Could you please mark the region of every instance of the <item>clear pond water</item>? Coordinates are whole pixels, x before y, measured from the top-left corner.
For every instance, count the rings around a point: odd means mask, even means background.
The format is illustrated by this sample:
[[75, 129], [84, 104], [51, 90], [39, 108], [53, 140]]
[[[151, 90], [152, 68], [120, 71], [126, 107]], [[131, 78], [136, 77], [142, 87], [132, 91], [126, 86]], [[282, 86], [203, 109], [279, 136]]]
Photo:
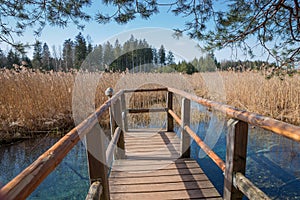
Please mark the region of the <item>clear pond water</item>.
[[[273, 199], [300, 199], [300, 144], [268, 132], [255, 128], [249, 128], [247, 167], [246, 176], [256, 185], [260, 188]], [[28, 199], [85, 199], [89, 187], [89, 183], [85, 147], [80, 141], [71, 151], [62, 162], [31, 195]], [[12, 145], [2, 145], [0, 148], [0, 181], [2, 185], [6, 183], [23, 170], [59, 139], [54, 137], [48, 137], [44, 138], [40, 138], [23, 141]], [[210, 144], [215, 152], [225, 161], [226, 141], [226, 126], [219, 127], [220, 133], [214, 133], [210, 131], [214, 127], [206, 122], [191, 126], [202, 139], [206, 137], [210, 134], [220, 134], [215, 137], [209, 137]], [[199, 147], [192, 141], [191, 156], [196, 159], [221, 194], [223, 193], [223, 175], [221, 171], [207, 156], [202, 157], [202, 153], [199, 154]], [[177, 132], [180, 132], [177, 126]]]

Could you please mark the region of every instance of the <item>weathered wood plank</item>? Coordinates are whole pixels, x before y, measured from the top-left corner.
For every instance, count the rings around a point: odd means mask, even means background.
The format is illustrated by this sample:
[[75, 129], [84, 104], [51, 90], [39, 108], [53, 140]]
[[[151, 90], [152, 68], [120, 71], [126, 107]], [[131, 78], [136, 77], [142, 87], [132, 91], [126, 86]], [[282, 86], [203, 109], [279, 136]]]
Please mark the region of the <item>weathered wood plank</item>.
[[111, 199], [189, 199], [191, 198], [200, 199], [204, 198], [221, 199], [219, 194], [197, 163], [197, 162], [189, 158], [180, 158], [181, 154], [181, 142], [177, 135], [173, 132], [143, 133], [135, 132], [133, 135], [129, 134], [125, 134], [126, 160], [116, 160], [113, 165], [109, 179], [111, 195]]
[[231, 119], [228, 122], [228, 128], [229, 128], [226, 140], [226, 165], [224, 179], [224, 193], [223, 197], [227, 200], [234, 199], [243, 199], [243, 193], [234, 187], [233, 180], [233, 176], [235, 172], [240, 172], [245, 175], [246, 161], [247, 146], [248, 132], [248, 124], [242, 121]]
[[119, 199], [126, 200], [141, 199], [145, 200], [150, 199], [148, 200], [158, 199], [162, 200], [163, 199], [210, 199], [222, 199], [217, 192], [213, 189], [208, 189], [204, 188], [206, 189], [183, 190], [167, 191], [151, 192], [151, 191], [143, 193], [120, 193], [112, 194], [112, 198], [110, 199], [115, 200]]
[[149, 188], [151, 188], [151, 192], [168, 191], [184, 190], [189, 189], [207, 189], [214, 188], [214, 187], [210, 181], [206, 180], [202, 181], [184, 182], [164, 183], [156, 183], [144, 185], [139, 184], [133, 185], [112, 186], [111, 189], [111, 193], [124, 193], [143, 192], [149, 192]]
[[190, 126], [190, 100], [189, 100], [185, 98], [182, 99], [181, 114], [182, 123], [181, 126], [181, 148], [180, 150], [182, 155], [181, 156], [185, 158], [189, 158], [190, 156], [190, 141], [191, 139], [189, 135], [184, 128], [186, 126]]
[[[139, 165], [137, 164], [125, 165], [113, 166], [112, 171], [127, 171], [134, 172], [145, 171], [154, 170], [161, 169], [159, 170], [172, 169], [179, 169], [189, 167], [198, 167], [200, 166], [196, 163], [179, 163], [175, 165], [169, 163], [175, 162], [171, 160], [163, 160], [166, 162], [158, 162], [151, 160], [146, 160], [148, 161], [154, 163], [152, 164]], [[133, 163], [137, 163], [135, 160]], [[144, 159], [143, 161], [145, 161]], [[160, 164], [157, 164], [158, 163]]]
[[[166, 130], [169, 131], [173, 131], [174, 127], [174, 121], [171, 115], [168, 112], [167, 117], [167, 125]], [[168, 92], [167, 95], [167, 108], [168, 110], [172, 110], [173, 108], [173, 94], [172, 92]]]
[[176, 182], [195, 181], [202, 181], [207, 180], [207, 179], [206, 175], [202, 174], [191, 174], [193, 175], [187, 174], [189, 175], [183, 175], [177, 176], [179, 175], [161, 176], [160, 178], [154, 177], [137, 177], [125, 178], [127, 177], [122, 178], [110, 179], [110, 183], [113, 185], [122, 185], [137, 184], [141, 184], [160, 183], [171, 183]]
[[115, 178], [122, 178], [127, 177], [125, 178], [134, 177], [158, 177], [166, 175], [181, 175], [202, 174], [204, 173], [199, 167], [197, 168], [187, 168], [179, 169], [173, 168], [175, 169], [162, 170], [158, 170], [147, 172], [148, 171], [143, 171], [143, 173], [139, 173], [117, 172], [113, 173], [110, 177], [110, 179]]

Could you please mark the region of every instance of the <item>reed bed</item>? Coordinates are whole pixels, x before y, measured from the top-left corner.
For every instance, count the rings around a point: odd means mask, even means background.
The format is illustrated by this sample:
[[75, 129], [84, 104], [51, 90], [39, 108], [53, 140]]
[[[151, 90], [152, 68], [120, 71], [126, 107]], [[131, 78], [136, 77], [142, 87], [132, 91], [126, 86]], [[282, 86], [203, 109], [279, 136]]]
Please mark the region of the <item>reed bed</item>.
[[[0, 139], [7, 137], [17, 136], [20, 134], [35, 134], [40, 132], [45, 133], [56, 131], [64, 131], [68, 130], [93, 111], [97, 107], [108, 99], [104, 94], [106, 87], [112, 87], [117, 91], [121, 89], [130, 88], [160, 87], [165, 86], [174, 87], [189, 92], [193, 92], [202, 97], [226, 103], [239, 108], [269, 116], [284, 121], [299, 125], [300, 123], [300, 75], [288, 76], [279, 78], [275, 77], [268, 79], [259, 72], [245, 72], [241, 73], [229, 72], [201, 73], [190, 75], [185, 75], [177, 73], [168, 74], [146, 73], [134, 74], [93, 72], [95, 73], [81, 72], [51, 72], [45, 73], [37, 71], [24, 70], [20, 72], [9, 70], [2, 70], [0, 73], [0, 83], [1, 87], [0, 100]], [[165, 107], [166, 98], [164, 92], [157, 92], [155, 93], [149, 93], [145, 96], [142, 94], [126, 95], [127, 107], [149, 108], [152, 107]], [[109, 124], [108, 115], [100, 119], [101, 124], [106, 127]], [[181, 99], [175, 96], [174, 105], [178, 113]], [[157, 118], [157, 116], [152, 116], [145, 114], [145, 119]], [[136, 115], [132, 117], [132, 120], [144, 119]]]
[[[205, 98], [211, 99], [228, 104], [235, 107], [252, 112], [258, 113], [264, 115], [287, 122], [298, 125], [300, 124], [300, 74], [295, 74], [294, 76], [276, 77], [276, 76], [270, 79], [258, 72], [245, 72], [241, 73], [229, 72], [220, 72], [218, 73], [207, 73], [195, 74], [190, 77], [197, 94]], [[214, 88], [206, 82], [218, 84]], [[209, 81], [203, 81], [209, 77], [213, 78]], [[201, 90], [197, 89], [199, 88], [204, 88]]]

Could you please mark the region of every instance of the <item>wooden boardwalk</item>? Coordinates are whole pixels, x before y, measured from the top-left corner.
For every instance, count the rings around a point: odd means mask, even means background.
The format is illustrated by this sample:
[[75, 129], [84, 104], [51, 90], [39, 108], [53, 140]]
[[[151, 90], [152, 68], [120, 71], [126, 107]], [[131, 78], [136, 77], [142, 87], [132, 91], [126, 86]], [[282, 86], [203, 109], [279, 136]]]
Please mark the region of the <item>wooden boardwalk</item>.
[[189, 158], [180, 158], [180, 140], [174, 132], [165, 132], [163, 131], [157, 132], [142, 130], [144, 131], [133, 131], [125, 133], [125, 139], [126, 159], [120, 160], [116, 160], [113, 165], [109, 180], [110, 184], [110, 193], [111, 199], [222, 199], [220, 195], [199, 166], [196, 161]]
[[[84, 120], [69, 132], [12, 180], [0, 189], [0, 198], [16, 200], [26, 199], [65, 157], [68, 153], [85, 136], [90, 187], [86, 200], [99, 199], [103, 200], [118, 199], [149, 199], [153, 200], [160, 199], [222, 199], [220, 195], [199, 166], [196, 161], [190, 158], [190, 152], [185, 150], [190, 147], [191, 138], [224, 173], [223, 199], [240, 199], [245, 195], [249, 199], [271, 199], [245, 176], [246, 166], [248, 131], [248, 125], [259, 127], [300, 143], [300, 127], [267, 117], [234, 108], [227, 105], [211, 101], [177, 89], [168, 87], [168, 88], [131, 89], [121, 90], [113, 96], [111, 87], [105, 92], [109, 99]], [[225, 162], [190, 128], [191, 106], [191, 101], [195, 102], [212, 110], [220, 112], [230, 118], [227, 123], [226, 146], [226, 158]], [[128, 130], [128, 123], [127, 116], [131, 113], [149, 113], [152, 112], [166, 112], [166, 129], [170, 132], [146, 129], [142, 130]], [[165, 92], [166, 107], [152, 109], [148, 108], [127, 108], [126, 93], [164, 92]], [[100, 119], [109, 110], [110, 116], [111, 140], [107, 146], [106, 136], [97, 125]], [[173, 107], [173, 95], [181, 96], [181, 116], [177, 115]], [[175, 121], [181, 128], [180, 139], [173, 131]]]

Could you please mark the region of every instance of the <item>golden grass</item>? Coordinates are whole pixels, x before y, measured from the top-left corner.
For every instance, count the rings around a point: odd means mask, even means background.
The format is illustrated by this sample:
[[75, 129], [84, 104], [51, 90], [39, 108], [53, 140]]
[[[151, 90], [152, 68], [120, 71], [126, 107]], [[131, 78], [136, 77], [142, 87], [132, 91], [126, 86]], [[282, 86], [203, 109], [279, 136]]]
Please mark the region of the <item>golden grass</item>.
[[[18, 73], [14, 71], [2, 70], [0, 73], [0, 83], [1, 87], [0, 102], [1, 107], [0, 112], [0, 131], [1, 135], [22, 132], [28, 133], [33, 132], [55, 130], [64, 130], [68, 129], [74, 125], [73, 112], [79, 117], [76, 121], [80, 120], [108, 99], [104, 94], [106, 87], [113, 87], [116, 91], [125, 88], [135, 88], [165, 85], [166, 86], [175, 87], [190, 92], [193, 90], [197, 95], [214, 100], [223, 102], [236, 107], [265, 115], [296, 124], [300, 124], [300, 77], [298, 74], [291, 77], [286, 76], [283, 80], [275, 77], [268, 80], [258, 72], [247, 72], [239, 73], [229, 72], [201, 73], [190, 75], [184, 75], [176, 73], [172, 74], [147, 74], [143, 73], [139, 74], [97, 73], [83, 73], [75, 72], [71, 73], [57, 72], [44, 73], [25, 70]], [[127, 99], [128, 105], [138, 107], [165, 107], [165, 101], [163, 93], [149, 93], [149, 95], [143, 97], [134, 95], [128, 95]], [[102, 125], [108, 125], [108, 115], [101, 120]], [[75, 81], [78, 89], [74, 92], [74, 85]], [[74, 94], [76, 98], [71, 101]]]
[[[245, 72], [241, 73], [227, 72], [220, 72], [218, 76], [221, 80], [217, 81], [220, 85], [218, 87], [220, 96], [213, 94], [213, 88], [211, 93], [207, 85], [202, 79], [210, 73], [196, 74], [192, 75], [191, 78], [195, 88], [199, 88], [201, 84], [204, 89], [195, 91], [197, 94], [206, 98], [213, 99], [217, 101], [223, 102], [238, 108], [252, 112], [258, 113], [264, 115], [294, 124], [300, 124], [300, 75], [296, 73], [293, 77], [287, 76], [283, 78], [275, 77], [268, 79], [259, 72]], [[222, 84], [224, 85], [224, 90], [222, 90]], [[197, 80], [201, 80], [203, 81], [195, 81]]]

